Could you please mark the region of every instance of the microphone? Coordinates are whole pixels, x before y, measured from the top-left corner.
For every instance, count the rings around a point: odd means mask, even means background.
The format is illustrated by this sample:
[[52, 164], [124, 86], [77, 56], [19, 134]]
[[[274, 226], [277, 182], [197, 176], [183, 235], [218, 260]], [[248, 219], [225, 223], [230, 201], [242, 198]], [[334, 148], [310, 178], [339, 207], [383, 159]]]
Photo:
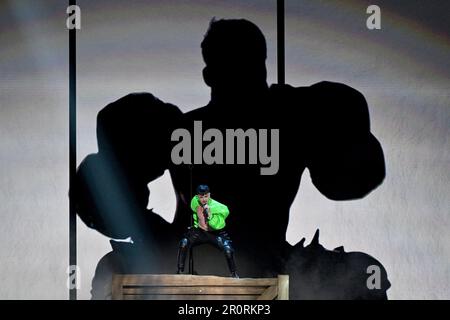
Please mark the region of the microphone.
[[208, 208], [206, 208], [204, 207], [208, 204], [203, 204], [201, 205], [203, 209], [203, 213], [205, 220], [206, 221], [208, 217]]

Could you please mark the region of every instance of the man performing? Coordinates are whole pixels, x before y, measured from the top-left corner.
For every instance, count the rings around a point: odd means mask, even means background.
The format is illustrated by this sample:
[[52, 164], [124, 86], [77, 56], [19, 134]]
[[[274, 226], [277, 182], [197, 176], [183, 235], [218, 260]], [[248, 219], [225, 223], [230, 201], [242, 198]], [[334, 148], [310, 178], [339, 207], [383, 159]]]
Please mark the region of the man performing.
[[197, 189], [197, 194], [191, 201], [191, 208], [193, 211], [194, 226], [190, 227], [179, 244], [178, 257], [178, 274], [183, 273], [187, 253], [190, 248], [200, 244], [209, 243], [215, 246], [224, 252], [232, 278], [238, 278], [233, 254], [234, 250], [231, 245], [231, 240], [224, 228], [226, 224], [225, 221], [229, 214], [229, 210], [227, 206], [216, 201], [211, 198], [208, 185], [199, 185]]

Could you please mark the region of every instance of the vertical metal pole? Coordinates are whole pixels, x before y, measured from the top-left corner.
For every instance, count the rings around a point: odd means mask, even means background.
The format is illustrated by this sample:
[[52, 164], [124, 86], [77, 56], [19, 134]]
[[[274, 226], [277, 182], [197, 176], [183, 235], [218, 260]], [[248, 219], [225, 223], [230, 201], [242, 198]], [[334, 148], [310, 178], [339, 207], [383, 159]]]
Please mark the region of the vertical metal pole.
[[285, 9], [284, 0], [277, 0], [277, 60], [278, 84], [285, 84]]
[[[76, 170], [76, 29], [74, 28], [69, 30], [69, 187], [71, 194], [69, 201], [69, 266], [77, 266], [77, 256], [76, 239], [77, 235], [75, 202], [74, 199], [77, 195], [74, 195], [75, 190], [74, 185]], [[77, 295], [76, 287], [71, 286], [69, 289], [69, 296], [70, 300], [77, 300]], [[69, 0], [69, 5], [76, 5], [76, 0]], [[75, 284], [77, 284], [78, 279], [75, 277]], [[77, 271], [75, 270], [74, 276], [76, 277]]]
[[[193, 164], [189, 165], [190, 173], [190, 198], [188, 203], [189, 209], [190, 214], [191, 212], [190, 219], [190, 227], [193, 228], [193, 217], [192, 213], [190, 209], [190, 201], [192, 200], [193, 196], [192, 187], [193, 189], [192, 182], [192, 172]], [[191, 245], [189, 252], [189, 274], [193, 275], [194, 273], [194, 264], [193, 249]]]

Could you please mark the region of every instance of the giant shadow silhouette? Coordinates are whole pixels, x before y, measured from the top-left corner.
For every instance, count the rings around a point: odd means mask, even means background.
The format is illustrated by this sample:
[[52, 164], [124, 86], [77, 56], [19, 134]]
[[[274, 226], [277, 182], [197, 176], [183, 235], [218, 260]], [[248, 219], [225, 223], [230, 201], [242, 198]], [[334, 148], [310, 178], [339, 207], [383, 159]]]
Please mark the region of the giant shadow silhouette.
[[[343, 250], [327, 250], [318, 243], [318, 235], [306, 249], [301, 242], [293, 247], [285, 241], [290, 208], [298, 190], [303, 172], [308, 167], [313, 184], [326, 197], [333, 200], [350, 200], [364, 197], [382, 183], [385, 175], [385, 166], [383, 152], [380, 144], [370, 131], [368, 106], [363, 95], [355, 89], [340, 83], [321, 82], [308, 87], [293, 87], [289, 85], [266, 85], [266, 45], [264, 36], [257, 26], [245, 19], [213, 21], [202, 43], [202, 53], [206, 65], [203, 71], [204, 81], [211, 89], [211, 102], [204, 107], [182, 114], [177, 107], [161, 101], [147, 93], [129, 95], [105, 107], [98, 115], [97, 124], [98, 153], [87, 157], [81, 164], [77, 173], [77, 186], [74, 194], [78, 214], [88, 226], [112, 238], [132, 237], [134, 244], [111, 241], [114, 249], [99, 262], [93, 282], [93, 298], [106, 298], [111, 273], [171, 273], [176, 271], [177, 241], [190, 222], [189, 203], [194, 185], [207, 183], [213, 191], [212, 197], [228, 205], [230, 212], [226, 227], [233, 239], [238, 270], [241, 277], [261, 277], [287, 273], [291, 274], [290, 295], [293, 299], [323, 298], [350, 299], [384, 299], [390, 285], [385, 270], [379, 261], [364, 253], [347, 253]], [[260, 175], [260, 165], [174, 165], [170, 160], [170, 151], [174, 145], [169, 134], [176, 128], [191, 129], [194, 120], [201, 120], [204, 128], [231, 129], [265, 129], [276, 128], [280, 130], [279, 169], [275, 175]], [[146, 209], [149, 193], [147, 184], [163, 174], [165, 169], [169, 169], [177, 198], [177, 208], [173, 223], [169, 224], [153, 212]], [[225, 265], [216, 261], [224, 258], [212, 248], [202, 246], [195, 249], [195, 269], [198, 274], [228, 275]], [[383, 286], [379, 289], [371, 290], [366, 287], [367, 269], [371, 265], [380, 266]]]

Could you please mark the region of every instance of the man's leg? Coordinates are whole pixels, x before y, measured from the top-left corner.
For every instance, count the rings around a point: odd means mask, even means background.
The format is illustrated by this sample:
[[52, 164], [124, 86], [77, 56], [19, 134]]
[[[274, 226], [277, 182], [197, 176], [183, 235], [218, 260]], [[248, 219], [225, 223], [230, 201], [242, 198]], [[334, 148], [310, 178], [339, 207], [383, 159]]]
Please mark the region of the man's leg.
[[179, 244], [178, 252], [177, 265], [178, 263], [177, 274], [180, 274], [184, 272], [185, 262], [187, 254], [187, 253], [191, 247], [197, 243], [199, 238], [198, 230], [195, 228], [190, 228], [185, 234], [181, 240]]
[[230, 270], [231, 277], [235, 278], [239, 278], [237, 271], [235, 262], [234, 257], [234, 250], [232, 246], [232, 242], [227, 233], [225, 231], [220, 233], [217, 237], [217, 242], [218, 246], [222, 249], [225, 255], [229, 270]]
[[180, 274], [184, 272], [185, 261], [186, 259], [187, 253], [189, 249], [189, 242], [188, 238], [184, 237], [183, 237], [179, 244], [177, 262], [177, 274]]
[[232, 246], [231, 245], [230, 240], [225, 240], [224, 243], [224, 251], [228, 266], [232, 277], [237, 278], [239, 278], [236, 267], [234, 257], [234, 250]]

